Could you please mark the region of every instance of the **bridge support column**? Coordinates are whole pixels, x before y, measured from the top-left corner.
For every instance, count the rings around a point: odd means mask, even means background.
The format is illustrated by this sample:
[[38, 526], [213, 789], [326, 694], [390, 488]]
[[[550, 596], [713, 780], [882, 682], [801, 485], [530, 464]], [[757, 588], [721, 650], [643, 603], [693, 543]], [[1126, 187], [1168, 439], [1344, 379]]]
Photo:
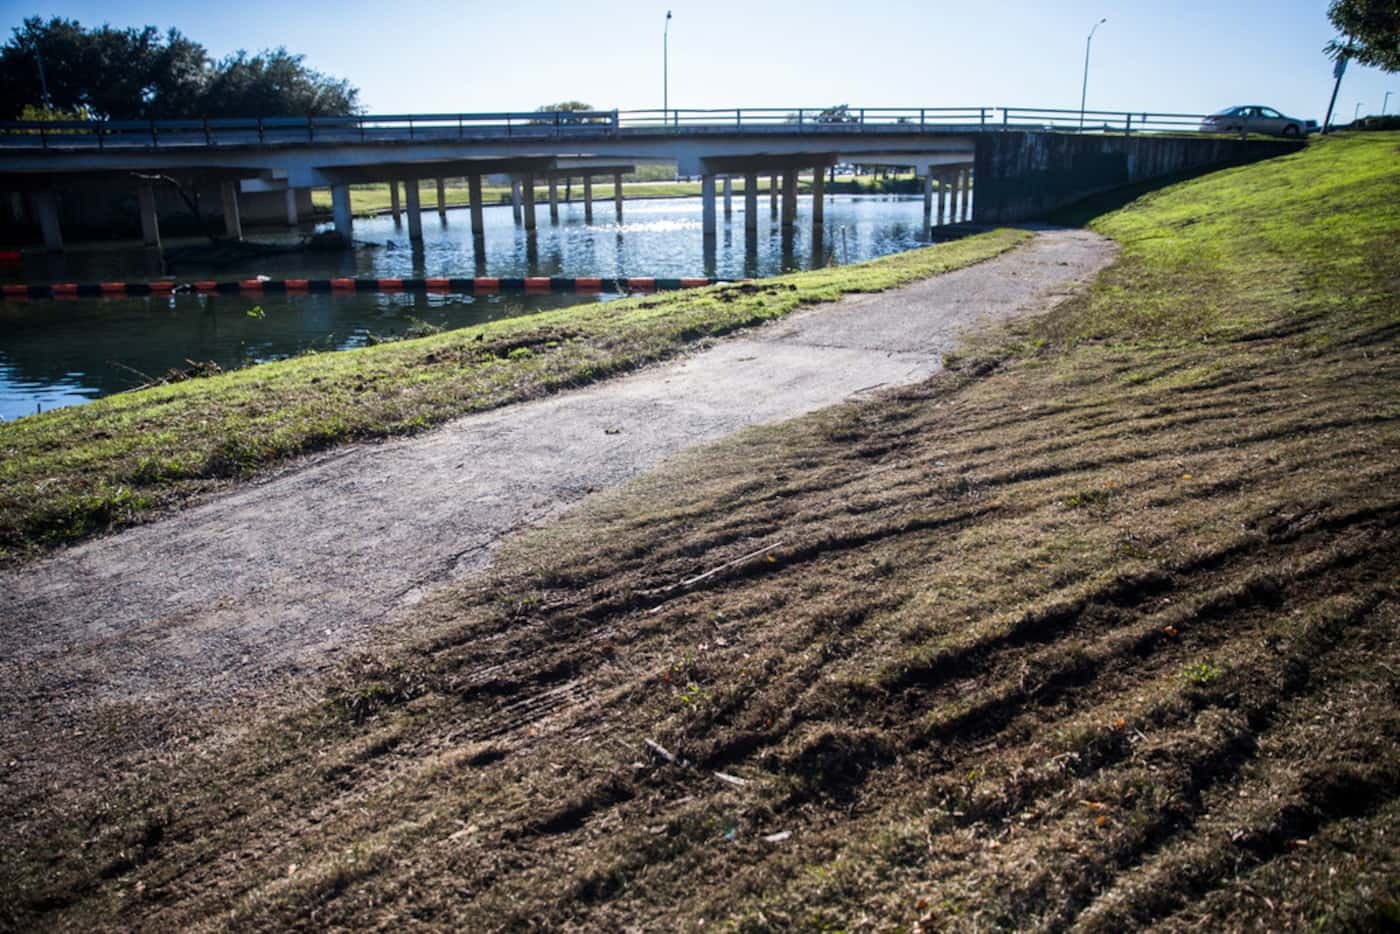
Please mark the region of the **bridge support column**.
[[950, 183], [949, 196], [950, 200], [949, 207], [949, 223], [954, 224], [958, 223], [958, 195], [961, 179], [961, 173], [960, 169], [952, 169], [949, 174]]
[[522, 201], [522, 193], [521, 184], [519, 178], [513, 176], [511, 180], [511, 191], [513, 218], [517, 226], [523, 224]]
[[623, 196], [622, 173], [613, 173], [615, 210], [617, 224], [621, 224], [623, 220]]
[[446, 209], [445, 179], [439, 176], [436, 180], [437, 210], [441, 218], [446, 219]]
[[921, 237], [929, 237], [934, 222], [933, 215], [933, 177], [931, 168], [927, 168], [923, 180], [923, 209], [921, 233]]
[[814, 168], [812, 188], [813, 197], [812, 216], [813, 227], [821, 228], [824, 224], [824, 195], [825, 175], [823, 169], [819, 166]]
[[751, 233], [757, 230], [757, 200], [758, 178], [757, 173], [748, 173], [745, 177], [744, 203], [745, 207], [745, 230]]
[[533, 174], [526, 173], [517, 184], [523, 189], [523, 219], [525, 230], [532, 232], [537, 228], [536, 218], [535, 181]]
[[334, 227], [349, 246], [353, 236], [353, 223], [350, 198], [349, 186], [345, 184], [331, 186]]
[[[939, 174], [936, 198], [936, 206], [933, 217], [933, 226], [938, 226], [944, 223], [945, 210], [948, 187], [948, 174], [945, 170]], [[930, 170], [930, 181], [932, 174]]]
[[961, 174], [960, 211], [961, 219], [965, 222], [971, 222], [970, 199], [973, 180], [972, 175], [972, 167], [963, 167]]
[[797, 198], [798, 174], [796, 169], [788, 169], [783, 172], [782, 183], [782, 201], [781, 224], [785, 229], [794, 227], [797, 210]]
[[389, 179], [390, 206], [393, 221], [396, 227], [401, 224], [401, 210], [399, 184], [398, 179]]
[[586, 173], [583, 177], [583, 197], [585, 212], [585, 223], [592, 225], [593, 219], [592, 176]]
[[226, 235], [233, 239], [242, 240], [243, 236], [238, 200], [238, 183], [234, 181], [226, 181], [221, 184], [221, 196]]
[[733, 191], [733, 183], [732, 176], [726, 175], [723, 180], [723, 197], [724, 217], [727, 222], [731, 220], [733, 211], [732, 201]]
[[64, 249], [59, 220], [57, 197], [53, 191], [37, 191], [32, 195], [32, 206], [40, 225], [45, 245], [50, 252], [60, 252]]
[[702, 230], [704, 238], [709, 239], [715, 238], [717, 233], [716, 214], [716, 199], [715, 176], [711, 174], [703, 174], [701, 180], [702, 212]]
[[779, 191], [779, 175], [775, 173], [770, 176], [770, 218], [776, 220], [779, 216], [779, 205], [778, 201]]
[[138, 185], [137, 191], [139, 211], [142, 231], [143, 243], [147, 246], [160, 248], [160, 239], [158, 217], [153, 186], [148, 182], [143, 182]]
[[293, 227], [299, 225], [299, 213], [297, 201], [297, 191], [293, 188], [289, 187], [285, 190], [284, 197], [284, 201], [287, 224]]
[[468, 177], [468, 182], [472, 232], [476, 236], [482, 236], [484, 232], [481, 175], [472, 175]]
[[417, 179], [408, 179], [405, 185], [405, 201], [410, 243], [422, 244], [423, 236], [420, 186]]
[[548, 194], [550, 219], [552, 224], [557, 224], [559, 221], [559, 213], [558, 190], [557, 180], [554, 176], [550, 176], [548, 183]]

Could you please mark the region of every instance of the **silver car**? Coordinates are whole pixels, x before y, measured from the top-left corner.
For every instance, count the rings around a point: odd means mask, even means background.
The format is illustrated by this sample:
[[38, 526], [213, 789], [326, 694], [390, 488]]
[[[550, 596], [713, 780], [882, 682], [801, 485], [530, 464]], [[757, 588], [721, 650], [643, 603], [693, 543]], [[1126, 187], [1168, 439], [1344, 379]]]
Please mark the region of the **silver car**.
[[1276, 135], [1286, 137], [1300, 137], [1316, 127], [1315, 122], [1287, 116], [1274, 109], [1258, 105], [1246, 105], [1227, 108], [1207, 117], [1202, 121], [1200, 129], [1205, 132], [1218, 132], [1222, 133], [1247, 132]]

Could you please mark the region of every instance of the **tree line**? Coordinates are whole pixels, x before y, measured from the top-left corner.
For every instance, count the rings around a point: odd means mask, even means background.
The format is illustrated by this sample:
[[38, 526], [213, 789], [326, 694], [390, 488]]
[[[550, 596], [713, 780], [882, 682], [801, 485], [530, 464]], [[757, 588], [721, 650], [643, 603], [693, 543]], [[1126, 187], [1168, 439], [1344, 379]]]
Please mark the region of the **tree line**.
[[215, 61], [203, 46], [173, 28], [163, 32], [153, 26], [84, 28], [78, 21], [57, 17], [46, 21], [33, 16], [14, 29], [8, 42], [0, 49], [0, 119], [173, 119], [269, 116], [342, 115], [361, 112], [358, 89], [346, 81], [306, 67], [304, 57], [280, 47], [250, 54], [242, 50]]

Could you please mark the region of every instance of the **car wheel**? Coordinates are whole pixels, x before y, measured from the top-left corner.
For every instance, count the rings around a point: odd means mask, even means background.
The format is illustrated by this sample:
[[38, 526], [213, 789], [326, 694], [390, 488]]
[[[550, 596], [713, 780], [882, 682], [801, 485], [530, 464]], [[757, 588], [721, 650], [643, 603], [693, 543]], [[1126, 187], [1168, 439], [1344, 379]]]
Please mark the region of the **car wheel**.
[[1283, 128], [1282, 134], [1284, 137], [1295, 138], [1301, 136], [1301, 130], [1297, 125], [1289, 124]]

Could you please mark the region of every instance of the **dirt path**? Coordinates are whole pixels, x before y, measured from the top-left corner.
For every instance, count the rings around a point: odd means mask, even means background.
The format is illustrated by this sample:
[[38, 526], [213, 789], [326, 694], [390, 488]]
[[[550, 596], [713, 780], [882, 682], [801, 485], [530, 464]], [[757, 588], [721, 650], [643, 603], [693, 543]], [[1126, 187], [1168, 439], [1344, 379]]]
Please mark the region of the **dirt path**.
[[501, 537], [650, 467], [671, 453], [752, 424], [784, 420], [880, 386], [920, 380], [934, 372], [962, 329], [979, 322], [1045, 310], [1091, 278], [1115, 255], [1112, 243], [1085, 231], [1043, 231], [1028, 245], [988, 262], [892, 292], [850, 298], [723, 342], [675, 363], [569, 394], [464, 418], [423, 437], [347, 447], [154, 523], [84, 544], [0, 577], [6, 691], [0, 701], [0, 717], [25, 731], [70, 729], [96, 708], [215, 704], [286, 676], [327, 667], [340, 655], [393, 631], [403, 611], [431, 589], [481, 568]]

